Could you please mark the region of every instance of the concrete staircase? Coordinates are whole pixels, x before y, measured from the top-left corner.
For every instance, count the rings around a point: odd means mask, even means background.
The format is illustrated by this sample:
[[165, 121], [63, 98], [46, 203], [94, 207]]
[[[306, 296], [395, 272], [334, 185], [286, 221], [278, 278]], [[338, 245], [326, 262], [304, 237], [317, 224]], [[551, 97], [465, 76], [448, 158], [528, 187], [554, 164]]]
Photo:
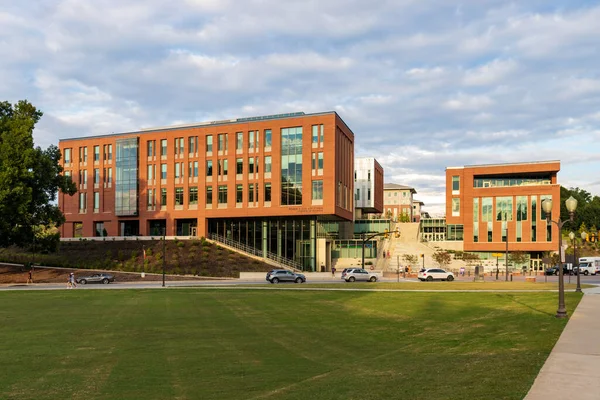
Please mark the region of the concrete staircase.
[[[433, 244], [427, 244], [420, 242], [419, 227], [419, 223], [401, 223], [396, 225], [399, 229], [400, 233], [400, 238], [391, 239], [389, 249], [391, 258], [386, 261], [384, 269], [388, 271], [396, 271], [399, 266], [405, 267], [406, 263], [403, 259], [404, 254], [410, 254], [418, 257], [416, 264], [410, 265], [413, 272], [425, 266], [425, 268], [436, 268], [440, 266], [433, 260], [433, 255], [437, 249]], [[447, 268], [451, 270], [458, 270], [462, 267], [467, 267], [465, 262], [461, 260], [453, 260]], [[424, 261], [420, 256], [422, 253], [424, 256]]]

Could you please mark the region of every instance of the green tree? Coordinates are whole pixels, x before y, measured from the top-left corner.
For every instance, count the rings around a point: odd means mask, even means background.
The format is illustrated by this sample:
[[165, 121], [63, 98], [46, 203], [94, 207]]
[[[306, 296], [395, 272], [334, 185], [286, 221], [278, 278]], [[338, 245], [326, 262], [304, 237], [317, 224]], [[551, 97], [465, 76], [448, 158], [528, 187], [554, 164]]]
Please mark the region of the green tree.
[[418, 258], [416, 255], [410, 254], [404, 254], [402, 257], [403, 261], [407, 264], [411, 266], [416, 265], [418, 260]]
[[7, 102], [0, 102], [0, 216], [0, 245], [5, 246], [13, 244], [22, 246], [32, 242], [36, 226], [58, 226], [64, 222], [64, 217], [56, 204], [58, 189], [72, 196], [76, 191], [76, 187], [70, 177], [62, 176], [62, 168], [59, 164], [61, 156], [59, 149], [54, 145], [44, 150], [39, 147], [34, 148], [33, 137], [33, 129], [43, 114], [31, 104], [23, 100], [14, 105]]
[[528, 253], [521, 251], [515, 251], [508, 254], [508, 261], [512, 264], [513, 268], [520, 265], [525, 264], [529, 259]]
[[452, 257], [450, 253], [446, 251], [442, 250], [437, 250], [433, 255], [432, 257], [435, 262], [438, 263], [441, 268], [444, 268], [450, 264]]

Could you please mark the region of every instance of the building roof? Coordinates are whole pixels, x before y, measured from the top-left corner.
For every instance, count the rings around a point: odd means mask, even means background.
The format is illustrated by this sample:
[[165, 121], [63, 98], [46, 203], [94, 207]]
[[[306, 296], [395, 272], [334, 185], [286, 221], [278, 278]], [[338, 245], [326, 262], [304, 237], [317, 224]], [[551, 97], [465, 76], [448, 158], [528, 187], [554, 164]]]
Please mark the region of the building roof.
[[507, 163], [487, 164], [469, 165], [452, 167], [448, 167], [445, 169], [456, 169], [473, 168], [477, 168], [502, 167], [518, 165], [530, 165], [543, 164], [560, 163], [560, 160], [547, 160], [543, 161], [520, 162], [516, 163]]
[[413, 187], [397, 184], [390, 183], [386, 183], [385, 185], [384, 183], [384, 190], [409, 190], [414, 194], [416, 194], [417, 193], [415, 189]]
[[346, 124], [336, 111], [327, 111], [325, 112], [320, 112], [307, 114], [303, 112], [298, 112], [261, 116], [235, 118], [231, 119], [183, 124], [159, 127], [144, 128], [137, 131], [133, 131], [107, 134], [101, 135], [84, 136], [59, 139], [59, 141], [65, 141], [87, 139], [104, 137], [128, 135], [149, 133], [161, 131], [169, 131], [210, 126], [215, 126], [242, 123], [247, 123], [268, 120], [292, 118], [299, 118], [312, 116], [333, 114], [337, 116], [342, 123], [351, 131], [347, 124]]
[[425, 203], [419, 200], [413, 200], [413, 203], [419, 203], [421, 205], [425, 205]]

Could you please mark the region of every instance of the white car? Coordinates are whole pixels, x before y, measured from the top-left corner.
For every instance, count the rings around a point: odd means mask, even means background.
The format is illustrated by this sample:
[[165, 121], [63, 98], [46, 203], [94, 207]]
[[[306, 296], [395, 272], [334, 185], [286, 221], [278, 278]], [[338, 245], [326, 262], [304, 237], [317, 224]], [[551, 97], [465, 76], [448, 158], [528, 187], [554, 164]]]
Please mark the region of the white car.
[[365, 281], [376, 282], [377, 280], [377, 275], [366, 270], [361, 268], [349, 268], [351, 269], [344, 270], [342, 274], [341, 278], [347, 282], [361, 281]]
[[454, 275], [452, 272], [446, 271], [442, 269], [437, 269], [434, 268], [430, 269], [421, 269], [418, 274], [418, 279], [422, 281], [431, 281], [435, 280], [450, 281], [454, 281]]

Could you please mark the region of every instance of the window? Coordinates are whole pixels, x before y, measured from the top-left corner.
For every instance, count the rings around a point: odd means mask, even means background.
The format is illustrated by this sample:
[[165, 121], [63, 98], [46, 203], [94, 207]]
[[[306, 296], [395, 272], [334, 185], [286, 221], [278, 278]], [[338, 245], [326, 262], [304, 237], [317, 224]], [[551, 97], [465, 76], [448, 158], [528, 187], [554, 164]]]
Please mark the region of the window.
[[473, 201], [473, 240], [474, 242], [478, 242], [479, 232], [479, 198], [474, 198]]
[[167, 205], [167, 189], [165, 188], [161, 188], [161, 207], [166, 207]]
[[219, 134], [218, 137], [218, 151], [227, 151], [227, 134]]
[[211, 135], [207, 135], [206, 138], [206, 152], [212, 152], [213, 150], [213, 136]]
[[94, 175], [93, 180], [94, 185], [96, 185], [100, 183], [100, 170], [99, 168], [95, 168], [94, 171]]
[[113, 147], [112, 144], [109, 144], [108, 147], [108, 160], [112, 160], [112, 152], [113, 154], [112, 147]]
[[322, 200], [323, 198], [323, 181], [321, 180], [314, 180], [316, 181], [312, 181], [312, 199], [315, 200]]
[[155, 205], [155, 194], [156, 190], [154, 189], [148, 189], [147, 196], [147, 207], [150, 208], [154, 207]]
[[182, 206], [183, 204], [183, 188], [181, 187], [177, 187], [179, 188], [175, 188], [175, 205], [178, 206]]
[[237, 185], [236, 186], [236, 203], [242, 203], [243, 201], [243, 185], [239, 184]]
[[291, 128], [281, 128], [281, 205], [302, 205], [302, 127], [293, 127]]
[[242, 150], [243, 148], [243, 132], [237, 132], [236, 135], [236, 150]]
[[76, 237], [82, 237], [83, 235], [83, 223], [81, 222], [74, 222], [73, 225], [73, 236]]
[[79, 212], [85, 212], [86, 210], [86, 193], [84, 192], [80, 192], [79, 197]]
[[253, 203], [254, 201], [254, 184], [249, 184], [248, 187], [248, 201], [249, 203]]
[[316, 153], [312, 153], [312, 159], [311, 168], [312, 170], [316, 170], [317, 161], [316, 160]]
[[71, 176], [71, 171], [67, 170], [68, 171], [64, 171], [64, 176], [72, 177]]
[[459, 176], [452, 176], [452, 191], [455, 192], [459, 192], [460, 190], [460, 183]]
[[105, 232], [104, 223], [102, 222], [95, 222], [94, 225], [95, 236], [100, 237], [107, 236], [103, 233]]
[[108, 168], [106, 169], [107, 173], [105, 175], [105, 181], [110, 184], [111, 182], [112, 184], [112, 168]]
[[270, 202], [271, 200], [271, 183], [265, 183], [264, 186], [265, 192], [264, 196], [265, 200], [263, 201], [267, 202]]
[[248, 171], [251, 175], [252, 174], [255, 172], [254, 165], [254, 158], [252, 157], [250, 157], [248, 161], [249, 161], [248, 167]]
[[536, 208], [537, 202], [537, 196], [532, 196], [531, 199], [531, 241], [536, 243], [537, 239], [537, 233], [536, 235], [537, 227], [537, 206]]
[[320, 136], [319, 140], [321, 144], [324, 143], [324, 125], [322, 124], [320, 125], [319, 126], [320, 132]]
[[198, 161], [195, 161], [191, 162], [191, 160], [188, 164], [188, 176], [193, 178], [198, 177]]
[[93, 147], [94, 153], [94, 162], [99, 162], [100, 160], [100, 147], [101, 146], [97, 145]]
[[271, 129], [267, 129], [264, 131], [265, 139], [265, 147], [271, 147], [272, 145], [272, 134]]
[[517, 196], [517, 221], [523, 221], [527, 220], [527, 196]]
[[318, 129], [318, 125], [312, 125], [312, 143], [316, 144], [317, 142], [318, 144], [318, 136], [319, 132]]
[[236, 174], [243, 174], [243, 159], [241, 158], [237, 158], [236, 161]]
[[542, 220], [546, 220], [548, 216], [549, 217], [551, 218], [551, 213], [546, 213], [543, 209], [543, 205], [544, 201], [548, 200], [552, 201], [552, 196], [550, 195], [541, 195], [540, 198], [540, 204], [542, 205], [541, 209], [540, 218]]
[[356, 190], [355, 201], [359, 201], [360, 199], [360, 190], [358, 187]]
[[218, 162], [218, 175], [222, 176], [226, 176], [228, 173], [228, 160], [226, 159], [219, 159]]
[[367, 200], [370, 201], [371, 199], [371, 190], [372, 189], [368, 188], [367, 193]]
[[482, 222], [490, 222], [494, 219], [492, 219], [493, 213], [493, 201], [492, 203], [493, 198], [489, 197], [485, 197], [487, 198], [482, 198]]
[[80, 184], [87, 185], [87, 171], [85, 170], [80, 170], [79, 173], [80, 180]]
[[208, 205], [212, 205], [213, 201], [213, 190], [212, 186], [208, 186], [207, 188], [206, 186], [206, 204]]
[[323, 161], [323, 152], [319, 152], [318, 155], [318, 169], [323, 169], [324, 162]]
[[167, 139], [162, 139], [161, 142], [161, 156], [166, 157], [167, 155]]
[[368, 179], [367, 179], [370, 183], [371, 179], [371, 170], [368, 170]]
[[116, 153], [115, 162], [116, 170], [115, 201], [114, 205], [115, 215], [120, 216], [138, 216], [138, 207], [141, 202], [139, 201], [138, 178], [138, 137], [124, 139], [116, 139]]
[[213, 176], [213, 161], [211, 160], [207, 160], [206, 163], [206, 176]]
[[188, 204], [191, 205], [196, 205], [198, 202], [198, 188], [196, 187], [189, 187], [188, 192]]
[[452, 198], [452, 216], [459, 216], [460, 214], [460, 199], [458, 198]]
[[98, 192], [94, 192], [94, 198], [93, 203], [95, 213], [96, 212], [98, 212], [100, 204], [100, 193]]
[[255, 131], [249, 131], [248, 134], [248, 148], [252, 151], [254, 150], [255, 146]]
[[258, 173], [259, 173], [259, 157], [256, 157], [255, 162], [255, 172]]
[[156, 155], [155, 152], [155, 141], [148, 141], [147, 144], [147, 149], [148, 157], [153, 157]]
[[496, 221], [512, 221], [512, 207], [513, 201], [512, 197], [496, 197]]
[[70, 148], [66, 148], [68, 149], [64, 149], [64, 162], [67, 164], [71, 163], [71, 155], [72, 149]]
[[175, 138], [175, 146], [174, 151], [176, 155], [183, 155], [184, 153], [184, 138], [182, 137], [178, 138]]
[[80, 147], [79, 150], [79, 161], [82, 162], [87, 162], [87, 147]]
[[227, 186], [225, 185], [221, 185], [219, 186], [218, 187], [218, 203], [221, 204], [227, 204]]
[[161, 179], [167, 179], [167, 164], [163, 164], [165, 163], [161, 164]]
[[190, 154], [194, 154], [198, 152], [198, 137], [196, 136], [192, 136], [188, 138], [188, 150]]
[[265, 156], [265, 173], [271, 173], [271, 166], [272, 160], [271, 156]]
[[175, 163], [175, 179], [178, 179], [183, 177], [183, 163]]

